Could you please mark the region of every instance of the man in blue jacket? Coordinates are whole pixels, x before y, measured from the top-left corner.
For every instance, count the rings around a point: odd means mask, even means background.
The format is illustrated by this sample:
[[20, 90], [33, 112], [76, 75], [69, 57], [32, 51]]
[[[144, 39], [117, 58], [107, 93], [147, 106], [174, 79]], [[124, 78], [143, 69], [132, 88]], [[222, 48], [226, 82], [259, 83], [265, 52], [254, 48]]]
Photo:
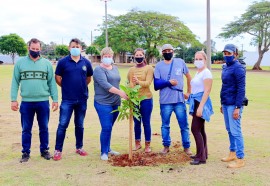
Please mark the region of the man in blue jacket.
[[245, 98], [246, 75], [246, 71], [242, 64], [241, 65], [237, 59], [238, 54], [238, 50], [236, 46], [232, 44], [227, 44], [224, 48], [223, 53], [224, 59], [226, 63], [223, 67], [222, 72], [222, 86], [220, 94], [221, 102], [221, 114], [223, 112], [226, 129], [228, 132], [230, 144], [230, 152], [228, 156], [221, 159], [221, 161], [226, 162], [232, 162], [226, 167], [231, 168], [239, 168], [245, 166], [244, 157], [244, 144], [241, 126], [241, 117], [243, 109], [243, 102]]
[[[170, 131], [170, 120], [172, 112], [174, 112], [178, 121], [178, 124], [181, 130], [182, 142], [183, 147], [184, 151], [187, 155], [192, 155], [190, 149], [189, 129], [186, 111], [185, 98], [187, 99], [191, 91], [190, 80], [191, 82], [191, 77], [188, 69], [183, 59], [177, 59], [173, 58], [173, 48], [170, 44], [166, 44], [162, 46], [162, 52], [164, 60], [158, 63], [155, 68], [154, 75], [154, 86], [155, 90], [160, 90], [160, 100], [160, 111], [162, 122], [161, 130], [164, 148], [160, 153], [165, 154], [169, 152], [169, 148], [171, 144]], [[185, 75], [187, 80], [187, 94], [183, 93], [184, 82], [183, 81], [183, 75]]]

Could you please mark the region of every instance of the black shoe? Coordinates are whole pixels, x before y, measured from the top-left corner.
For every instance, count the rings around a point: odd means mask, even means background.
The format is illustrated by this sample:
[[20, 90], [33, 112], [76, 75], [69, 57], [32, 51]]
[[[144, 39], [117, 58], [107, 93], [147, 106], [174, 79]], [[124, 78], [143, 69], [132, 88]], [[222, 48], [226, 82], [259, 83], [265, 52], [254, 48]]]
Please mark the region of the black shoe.
[[202, 164], [206, 164], [206, 161], [205, 161], [194, 160], [189, 163], [192, 165], [197, 165]]
[[42, 157], [47, 160], [49, 160], [53, 157], [49, 154], [51, 153], [47, 150], [46, 150], [41, 153], [41, 157]]
[[22, 158], [20, 159], [20, 163], [27, 162], [29, 159], [30, 158], [30, 154], [29, 154], [25, 152], [25, 153], [22, 154]]
[[193, 159], [197, 158], [197, 156], [195, 155], [191, 155], [190, 158]]

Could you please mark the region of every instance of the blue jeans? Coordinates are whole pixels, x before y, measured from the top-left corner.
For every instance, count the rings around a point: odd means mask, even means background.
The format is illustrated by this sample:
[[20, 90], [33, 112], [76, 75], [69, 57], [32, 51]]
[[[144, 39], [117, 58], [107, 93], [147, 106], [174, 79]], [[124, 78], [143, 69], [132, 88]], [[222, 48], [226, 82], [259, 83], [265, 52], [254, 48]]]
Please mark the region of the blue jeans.
[[113, 112], [112, 114], [112, 111], [117, 109], [118, 107], [118, 105], [104, 105], [100, 104], [95, 101], [94, 102], [94, 106], [96, 110], [99, 117], [100, 122], [101, 126], [100, 140], [101, 148], [101, 155], [105, 153], [106, 154], [111, 151], [110, 146], [111, 138], [112, 128], [118, 116], [119, 112]]
[[174, 111], [175, 114], [178, 121], [178, 124], [181, 130], [182, 144], [184, 148], [189, 148], [190, 146], [189, 129], [186, 111], [186, 107], [185, 103], [184, 103], [178, 102], [180, 103], [166, 104], [160, 104], [160, 110], [161, 110], [160, 114], [162, 119], [162, 123], [161, 130], [163, 142], [163, 146], [169, 147], [171, 145], [170, 130], [170, 118], [173, 111]]
[[35, 114], [36, 114], [37, 119], [39, 127], [40, 148], [41, 153], [49, 149], [49, 138], [48, 125], [50, 114], [50, 108], [49, 101], [31, 102], [26, 102], [22, 101], [20, 107], [21, 118], [22, 134], [22, 144], [23, 150], [22, 148], [22, 153], [26, 153], [30, 154], [32, 131], [33, 122]]
[[243, 109], [243, 107], [241, 107], [240, 111], [240, 115], [239, 119], [235, 120], [233, 117], [233, 113], [235, 109], [235, 106], [233, 105], [222, 105], [223, 112], [226, 129], [228, 132], [230, 144], [230, 151], [235, 152], [236, 152], [236, 154], [237, 158], [241, 159], [244, 158], [244, 142], [241, 127], [241, 117]]
[[83, 143], [84, 125], [84, 120], [87, 108], [87, 100], [77, 100], [73, 101], [69, 100], [62, 100], [60, 108], [60, 111], [59, 124], [57, 129], [56, 140], [55, 150], [58, 150], [62, 152], [65, 137], [66, 133], [66, 129], [67, 129], [73, 112], [74, 110], [74, 119], [75, 129], [76, 145], [76, 149], [79, 149], [83, 147]]
[[153, 100], [152, 98], [150, 99], [146, 99], [142, 101], [141, 100], [140, 107], [140, 112], [141, 116], [140, 120], [136, 120], [138, 119], [134, 118], [134, 126], [135, 136], [135, 140], [141, 140], [141, 121], [143, 124], [145, 137], [145, 141], [148, 142], [152, 141], [151, 140], [151, 126], [150, 122], [151, 118], [151, 114], [153, 109]]

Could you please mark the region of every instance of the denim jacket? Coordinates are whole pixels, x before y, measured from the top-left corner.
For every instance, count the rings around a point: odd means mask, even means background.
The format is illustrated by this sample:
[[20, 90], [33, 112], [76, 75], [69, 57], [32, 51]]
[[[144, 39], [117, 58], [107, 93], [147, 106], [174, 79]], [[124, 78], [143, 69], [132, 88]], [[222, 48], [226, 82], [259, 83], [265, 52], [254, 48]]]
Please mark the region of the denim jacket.
[[[193, 115], [194, 111], [195, 100], [198, 100], [196, 101], [201, 102], [202, 97], [204, 92], [200, 92], [196, 94], [190, 94], [190, 95], [187, 101], [187, 104], [189, 104], [189, 114], [192, 115]], [[204, 108], [203, 106], [202, 118], [206, 120], [208, 122], [210, 121], [210, 117], [213, 113], [214, 115], [212, 104], [210, 97], [208, 97], [207, 101], [205, 103]]]

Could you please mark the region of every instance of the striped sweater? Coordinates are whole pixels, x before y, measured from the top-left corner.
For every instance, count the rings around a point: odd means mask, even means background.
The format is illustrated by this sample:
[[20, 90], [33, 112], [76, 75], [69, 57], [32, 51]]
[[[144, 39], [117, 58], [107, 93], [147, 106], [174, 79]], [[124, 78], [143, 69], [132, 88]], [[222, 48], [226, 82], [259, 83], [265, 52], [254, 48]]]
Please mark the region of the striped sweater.
[[19, 59], [15, 65], [14, 68], [11, 89], [11, 101], [17, 101], [17, 97], [19, 88], [20, 88], [20, 94], [22, 98], [22, 101], [30, 102], [45, 101], [49, 100], [50, 95], [54, 103], [58, 101], [58, 93], [52, 66], [49, 60], [41, 57], [35, 62], [28, 56]]

